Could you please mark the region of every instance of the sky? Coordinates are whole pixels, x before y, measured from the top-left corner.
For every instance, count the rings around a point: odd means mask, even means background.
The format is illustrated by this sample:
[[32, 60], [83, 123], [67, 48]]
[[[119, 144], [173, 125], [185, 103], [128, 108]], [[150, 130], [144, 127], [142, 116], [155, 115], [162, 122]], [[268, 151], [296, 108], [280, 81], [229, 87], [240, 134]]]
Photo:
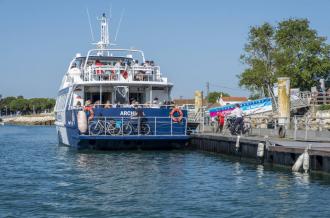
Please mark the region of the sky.
[[309, 19], [311, 27], [317, 30], [320, 36], [330, 37], [330, 1], [324, 0], [274, 0], [270, 1], [262, 0], [207, 0], [199, 1], [169, 0], [163, 1], [141, 0], [95, 0], [91, 1], [77, 0], [59, 0], [55, 1], [35, 0], [0, 0], [0, 95], [5, 96], [15, 96], [22, 95], [27, 98], [38, 97], [56, 97], [62, 78], [66, 71], [69, 63], [76, 53], [86, 54], [88, 50], [93, 48], [86, 8], [88, 8], [92, 22], [95, 41], [99, 40], [99, 24], [96, 18], [104, 12], [108, 15], [111, 7], [112, 14], [110, 26], [110, 35], [114, 38], [122, 10], [124, 13], [116, 43], [124, 48], [135, 48], [143, 50], [147, 59], [153, 60], [160, 65], [162, 73], [167, 76], [174, 85], [172, 97], [176, 98], [180, 97], [187, 98], [193, 97], [195, 90], [206, 91], [206, 83], [210, 82], [210, 91], [223, 91], [235, 96], [248, 96], [249, 92], [239, 87], [237, 76], [247, 67], [241, 63], [239, 58], [247, 41], [249, 28], [267, 22], [274, 24], [288, 18], [305, 18]]

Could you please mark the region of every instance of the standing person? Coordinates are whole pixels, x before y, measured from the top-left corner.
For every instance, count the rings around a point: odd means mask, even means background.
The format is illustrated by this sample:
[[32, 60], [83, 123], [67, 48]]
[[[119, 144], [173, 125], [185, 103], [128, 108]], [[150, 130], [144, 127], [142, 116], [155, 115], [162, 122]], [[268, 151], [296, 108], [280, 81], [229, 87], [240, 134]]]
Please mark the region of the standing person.
[[100, 81], [101, 79], [101, 78], [104, 72], [102, 69], [103, 65], [100, 61], [101, 60], [96, 60], [95, 63], [96, 73], [99, 77]]
[[114, 66], [115, 68], [115, 73], [118, 80], [119, 78], [121, 66], [121, 61], [118, 60]]
[[234, 125], [232, 130], [235, 130], [238, 125], [239, 125], [241, 133], [243, 129], [243, 113], [242, 109], [241, 109], [239, 104], [237, 104], [236, 103], [235, 108], [231, 113], [231, 115], [235, 116], [236, 119], [235, 120]]
[[223, 113], [219, 111], [216, 116], [217, 116], [217, 123], [216, 134], [217, 132], [222, 133], [224, 125], [225, 117]]

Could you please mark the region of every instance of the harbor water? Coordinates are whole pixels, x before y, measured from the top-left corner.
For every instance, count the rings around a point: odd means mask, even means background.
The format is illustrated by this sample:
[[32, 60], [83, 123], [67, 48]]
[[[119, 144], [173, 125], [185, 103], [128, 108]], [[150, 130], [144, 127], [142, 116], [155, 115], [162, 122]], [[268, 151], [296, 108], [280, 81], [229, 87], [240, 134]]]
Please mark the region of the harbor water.
[[284, 168], [272, 168], [245, 162], [215, 154], [189, 150], [151, 151], [79, 151], [62, 146], [58, 146], [55, 127], [28, 126], [0, 126], [0, 217], [184, 217], [330, 217], [330, 183], [329, 176], [322, 174], [317, 175], [295, 174]]

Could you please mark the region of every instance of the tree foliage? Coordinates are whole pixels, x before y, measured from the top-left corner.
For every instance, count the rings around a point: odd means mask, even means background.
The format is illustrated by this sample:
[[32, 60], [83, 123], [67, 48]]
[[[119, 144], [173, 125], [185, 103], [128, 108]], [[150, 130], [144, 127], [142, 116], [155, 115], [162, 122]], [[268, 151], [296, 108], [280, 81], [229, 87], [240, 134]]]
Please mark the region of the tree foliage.
[[22, 96], [13, 97], [11, 96], [4, 98], [0, 99], [0, 110], [1, 114], [9, 113], [14, 113], [18, 111], [19, 111], [23, 114], [30, 114], [34, 112], [36, 113], [40, 113], [46, 111], [52, 111], [55, 105], [55, 99], [47, 98], [36, 98], [26, 99]]
[[217, 101], [221, 96], [221, 94], [224, 98], [225, 97], [231, 96], [227, 93], [223, 92], [210, 92], [207, 97], [209, 103], [216, 103]]
[[241, 57], [241, 61], [248, 66], [239, 76], [239, 85], [248, 89], [254, 94], [260, 94], [264, 96], [270, 96], [272, 91], [273, 85], [276, 81], [278, 77], [287, 76], [291, 78], [292, 87], [296, 87], [302, 90], [308, 90], [317, 83], [315, 78], [320, 77], [326, 77], [330, 70], [330, 46], [325, 42], [326, 38], [318, 36], [317, 31], [310, 28], [308, 19], [289, 19], [278, 23], [275, 27], [266, 22], [260, 26], [251, 27], [249, 34], [248, 41], [244, 48], [245, 52]]

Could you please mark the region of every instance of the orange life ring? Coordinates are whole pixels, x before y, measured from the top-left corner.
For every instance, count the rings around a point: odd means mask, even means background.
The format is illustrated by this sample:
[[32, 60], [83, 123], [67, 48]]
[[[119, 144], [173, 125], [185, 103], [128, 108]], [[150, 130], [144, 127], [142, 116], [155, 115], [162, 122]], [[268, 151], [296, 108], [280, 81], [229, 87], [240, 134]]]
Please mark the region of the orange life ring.
[[[183, 111], [182, 113], [181, 109], [177, 108], [173, 108], [170, 113], [170, 116], [173, 122], [181, 122], [181, 121], [183, 118]], [[177, 114], [180, 116], [175, 116], [175, 114]]]
[[90, 114], [88, 118], [89, 121], [93, 119], [94, 117], [94, 112], [92, 107], [90, 106], [85, 106], [84, 108], [84, 112], [85, 110], [87, 112], [88, 110]]

